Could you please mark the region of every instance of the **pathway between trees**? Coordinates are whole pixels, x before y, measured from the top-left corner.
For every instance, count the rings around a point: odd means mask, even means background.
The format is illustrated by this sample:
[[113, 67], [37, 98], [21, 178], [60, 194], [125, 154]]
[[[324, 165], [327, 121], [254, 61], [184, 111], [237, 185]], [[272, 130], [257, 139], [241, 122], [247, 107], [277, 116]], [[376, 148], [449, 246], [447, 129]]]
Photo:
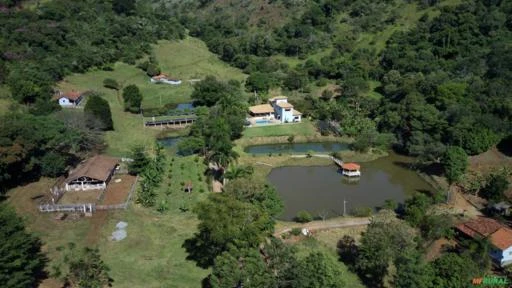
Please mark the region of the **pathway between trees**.
[[311, 231], [326, 230], [339, 228], [343, 228], [355, 226], [368, 225], [370, 222], [370, 217], [366, 217], [362, 218], [340, 218], [332, 219], [324, 221], [314, 221], [307, 223], [302, 224], [300, 223], [294, 223], [286, 224], [284, 228], [274, 233], [274, 236], [277, 237], [285, 233], [289, 232], [294, 228], [298, 228], [302, 229], [305, 228]]

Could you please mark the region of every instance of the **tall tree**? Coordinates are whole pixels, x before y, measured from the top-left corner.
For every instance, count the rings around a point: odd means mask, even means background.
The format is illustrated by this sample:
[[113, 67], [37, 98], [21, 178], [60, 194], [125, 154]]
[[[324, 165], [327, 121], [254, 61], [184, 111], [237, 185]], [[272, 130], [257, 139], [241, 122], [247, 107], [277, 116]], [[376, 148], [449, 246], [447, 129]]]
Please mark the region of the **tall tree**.
[[195, 209], [200, 221], [199, 226], [199, 232], [192, 238], [187, 240], [184, 245], [189, 253], [191, 258], [197, 261], [198, 265], [205, 267], [211, 266], [215, 257], [228, 250], [230, 246], [241, 248], [246, 248], [257, 247], [264, 237], [270, 233], [272, 228], [271, 221], [267, 213], [249, 203], [245, 203], [223, 194], [211, 194], [207, 201], [199, 203]]
[[124, 102], [124, 107], [125, 111], [129, 111], [133, 113], [138, 113], [140, 110], [143, 97], [137, 85], [131, 84], [133, 85], [129, 85], [124, 88], [122, 94]]
[[338, 263], [322, 252], [314, 252], [298, 262], [297, 277], [293, 287], [302, 288], [318, 288], [329, 287], [338, 288], [345, 287], [345, 284], [343, 280], [343, 274]]
[[37, 287], [38, 282], [44, 274], [44, 268], [46, 260], [44, 256], [41, 252], [41, 241], [26, 231], [22, 220], [16, 215], [14, 211], [5, 204], [0, 204], [0, 241], [2, 244], [0, 248], [0, 283], [2, 283], [2, 287], [12, 288], [21, 287]]
[[87, 102], [84, 108], [84, 113], [88, 114], [91, 118], [95, 118], [99, 120], [102, 126], [100, 127], [96, 127], [92, 126], [99, 122], [93, 121], [88, 122], [91, 128], [98, 128], [102, 130], [114, 130], [113, 125], [112, 116], [110, 108], [108, 101], [98, 95], [94, 94], [89, 96], [88, 97]]
[[445, 174], [449, 182], [452, 183], [459, 181], [465, 173], [467, 169], [468, 163], [467, 155], [465, 151], [461, 148], [456, 146], [451, 146], [453, 147], [448, 147], [442, 160], [442, 163], [444, 168]]

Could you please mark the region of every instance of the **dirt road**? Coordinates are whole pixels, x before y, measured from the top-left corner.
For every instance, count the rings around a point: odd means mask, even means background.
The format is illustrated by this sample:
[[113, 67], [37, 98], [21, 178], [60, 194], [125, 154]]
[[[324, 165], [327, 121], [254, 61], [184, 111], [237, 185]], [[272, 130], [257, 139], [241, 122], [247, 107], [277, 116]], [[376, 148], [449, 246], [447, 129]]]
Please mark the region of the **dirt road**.
[[367, 225], [371, 222], [369, 216], [364, 218], [337, 218], [324, 221], [314, 221], [307, 223], [302, 224], [300, 223], [290, 223], [285, 224], [283, 228], [274, 233], [274, 236], [277, 237], [285, 233], [289, 232], [294, 228], [301, 228], [301, 229], [305, 228], [311, 231], [325, 230], [355, 226]]

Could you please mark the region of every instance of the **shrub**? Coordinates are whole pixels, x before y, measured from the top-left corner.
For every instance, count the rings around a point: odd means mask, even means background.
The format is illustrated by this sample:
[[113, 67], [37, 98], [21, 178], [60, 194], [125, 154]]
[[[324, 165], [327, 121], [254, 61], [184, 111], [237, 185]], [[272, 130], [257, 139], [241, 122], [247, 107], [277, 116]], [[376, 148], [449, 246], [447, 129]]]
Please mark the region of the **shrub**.
[[297, 236], [301, 234], [301, 228], [297, 227], [293, 228], [292, 228], [290, 232], [291, 235]]
[[373, 211], [372, 208], [368, 207], [355, 207], [352, 211], [352, 215], [356, 217], [366, 217], [371, 216]]
[[311, 222], [313, 220], [313, 216], [307, 211], [302, 210], [304, 211], [299, 211], [296, 216], [295, 219], [296, 222], [303, 223]]
[[114, 79], [110, 78], [105, 78], [103, 82], [103, 86], [106, 88], [117, 90], [121, 89], [120, 88], [120, 86], [118, 82]]
[[295, 136], [294, 135], [290, 135], [287, 139], [288, 143], [290, 143], [290, 144], [294, 142], [295, 138]]

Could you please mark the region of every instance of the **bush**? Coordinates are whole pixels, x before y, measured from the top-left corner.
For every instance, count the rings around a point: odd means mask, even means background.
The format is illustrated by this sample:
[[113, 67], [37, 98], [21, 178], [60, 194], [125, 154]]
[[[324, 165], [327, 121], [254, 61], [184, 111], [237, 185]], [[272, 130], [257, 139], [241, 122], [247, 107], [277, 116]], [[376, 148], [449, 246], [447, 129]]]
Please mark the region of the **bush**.
[[295, 219], [296, 222], [303, 223], [311, 222], [313, 220], [313, 216], [307, 211], [299, 211], [296, 216]]
[[372, 208], [368, 207], [355, 207], [352, 211], [352, 215], [356, 217], [367, 217], [371, 216], [373, 211]]
[[292, 228], [290, 232], [291, 235], [297, 236], [301, 234], [301, 228], [295, 227], [296, 228]]
[[290, 144], [294, 142], [295, 138], [295, 136], [294, 135], [290, 135], [287, 139], [288, 143], [290, 143]]
[[115, 79], [107, 78], [103, 80], [103, 86], [106, 88], [117, 90], [121, 89], [119, 84]]

